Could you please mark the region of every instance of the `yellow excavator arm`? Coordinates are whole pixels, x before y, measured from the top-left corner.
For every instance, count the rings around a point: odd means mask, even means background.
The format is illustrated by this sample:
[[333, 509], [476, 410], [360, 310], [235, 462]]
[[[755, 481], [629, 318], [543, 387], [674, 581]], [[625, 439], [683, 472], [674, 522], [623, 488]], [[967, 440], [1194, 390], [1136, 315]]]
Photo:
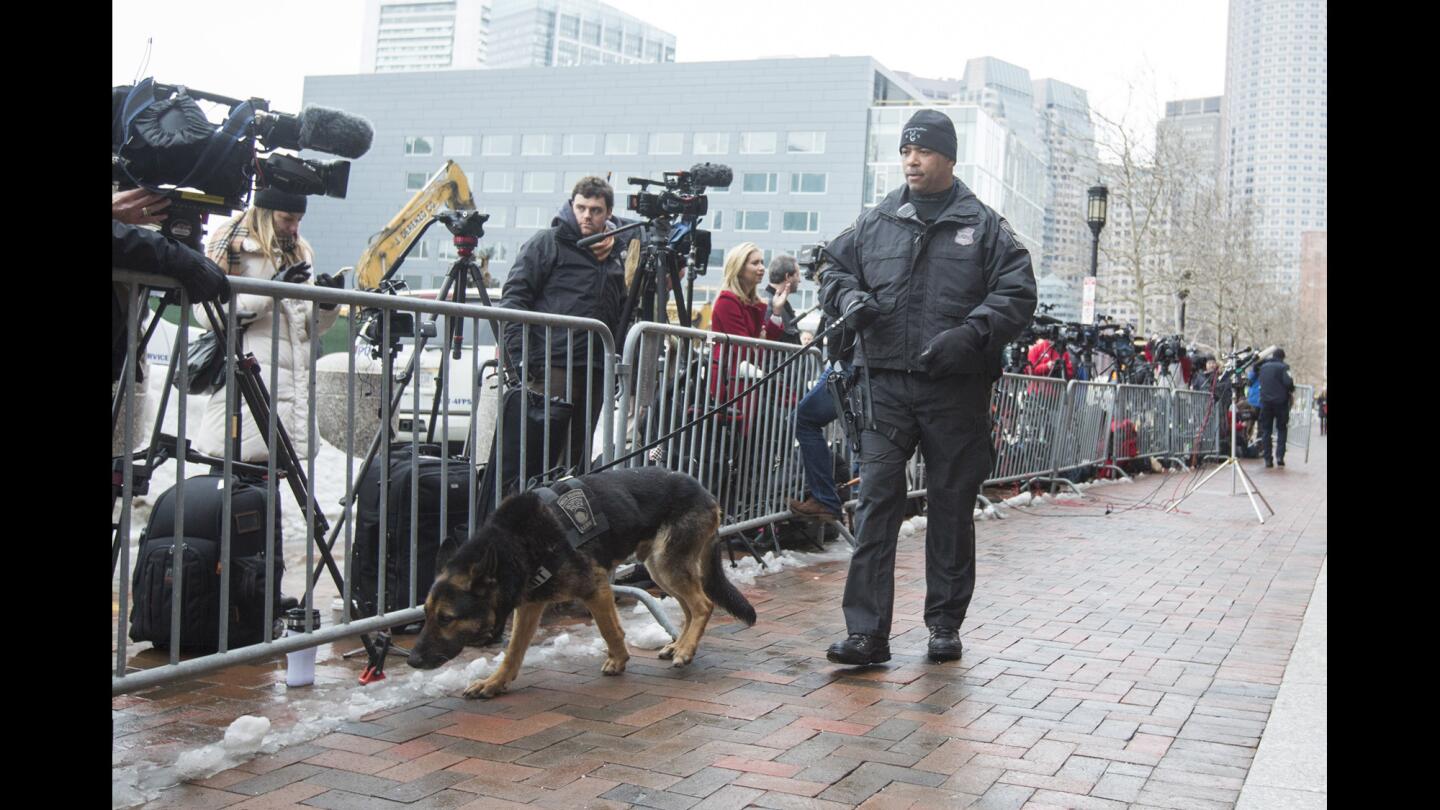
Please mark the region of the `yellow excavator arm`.
[[356, 265], [358, 289], [375, 290], [397, 260], [420, 233], [423, 226], [437, 211], [447, 208], [453, 210], [474, 210], [475, 206], [466, 176], [452, 159], [447, 161], [392, 219], [382, 230], [373, 236]]

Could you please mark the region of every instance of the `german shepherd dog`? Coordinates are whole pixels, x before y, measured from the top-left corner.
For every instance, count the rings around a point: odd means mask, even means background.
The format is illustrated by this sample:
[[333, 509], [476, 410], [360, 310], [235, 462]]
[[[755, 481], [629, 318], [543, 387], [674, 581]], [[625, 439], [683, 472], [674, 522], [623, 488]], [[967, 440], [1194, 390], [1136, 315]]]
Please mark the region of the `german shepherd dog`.
[[491, 697], [504, 692], [517, 675], [545, 607], [552, 602], [576, 599], [584, 602], [608, 648], [601, 673], [614, 676], [624, 672], [629, 656], [610, 584], [613, 567], [633, 554], [645, 565], [653, 581], [681, 603], [686, 621], [678, 638], [661, 650], [658, 657], [681, 667], [691, 662], [716, 603], [749, 626], [756, 622], [755, 610], [725, 576], [717, 531], [723, 514], [712, 495], [691, 477], [652, 466], [588, 474], [578, 478], [590, 491], [593, 508], [604, 513], [610, 528], [575, 549], [568, 542], [561, 516], [530, 491], [503, 500], [493, 516], [444, 563], [426, 598], [424, 626], [407, 661], [411, 667], [431, 670], [458, 655], [463, 647], [490, 639], [513, 610], [511, 637], [503, 662], [489, 678], [472, 681], [463, 693], [466, 698]]

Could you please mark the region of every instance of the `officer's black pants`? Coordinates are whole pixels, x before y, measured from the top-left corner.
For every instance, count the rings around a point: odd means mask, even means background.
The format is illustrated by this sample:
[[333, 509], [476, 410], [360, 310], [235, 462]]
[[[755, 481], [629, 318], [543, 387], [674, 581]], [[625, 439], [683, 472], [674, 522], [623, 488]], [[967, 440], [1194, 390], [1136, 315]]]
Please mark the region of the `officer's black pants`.
[[[973, 511], [979, 488], [993, 466], [989, 414], [991, 388], [988, 378], [977, 375], [961, 375], [932, 380], [924, 374], [872, 369], [873, 415], [881, 432], [865, 431], [862, 436], [861, 475], [856, 534], [858, 545], [852, 558], [842, 603], [848, 632], [889, 637], [894, 597], [894, 564], [898, 534], [906, 504], [906, 464], [918, 443], [924, 456], [929, 507], [926, 532], [926, 594], [924, 618], [927, 625], [961, 626], [974, 590], [975, 558]], [[882, 433], [896, 433], [893, 440]]]

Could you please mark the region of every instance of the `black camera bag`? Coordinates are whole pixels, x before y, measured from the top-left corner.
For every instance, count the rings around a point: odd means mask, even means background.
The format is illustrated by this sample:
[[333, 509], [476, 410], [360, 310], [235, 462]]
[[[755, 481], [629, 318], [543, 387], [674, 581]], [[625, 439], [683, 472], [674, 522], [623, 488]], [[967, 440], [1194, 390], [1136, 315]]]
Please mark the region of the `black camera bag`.
[[[209, 474], [185, 479], [185, 519], [181, 541], [182, 595], [180, 649], [207, 654], [219, 650], [220, 569], [224, 498], [224, 476]], [[264, 641], [265, 575], [267, 562], [273, 567], [271, 601], [278, 604], [284, 567], [279, 498], [275, 501], [272, 517], [275, 531], [273, 553], [266, 554], [265, 489], [237, 480], [232, 482], [230, 534], [228, 649]], [[131, 641], [151, 641], [159, 649], [169, 648], [173, 592], [177, 484], [159, 495], [141, 538], [132, 582]]]

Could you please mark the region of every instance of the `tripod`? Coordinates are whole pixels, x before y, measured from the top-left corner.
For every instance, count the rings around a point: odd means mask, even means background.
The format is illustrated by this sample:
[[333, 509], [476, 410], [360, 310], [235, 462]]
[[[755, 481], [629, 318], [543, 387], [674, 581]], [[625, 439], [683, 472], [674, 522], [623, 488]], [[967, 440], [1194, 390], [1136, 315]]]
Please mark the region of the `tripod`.
[[[627, 328], [636, 317], [636, 307], [640, 308], [639, 319], [666, 323], [664, 284], [668, 282], [676, 306], [680, 325], [688, 328], [691, 324], [691, 315], [686, 298], [693, 299], [694, 272], [689, 277], [690, 296], [682, 291], [680, 281], [680, 254], [672, 243], [672, 234], [676, 229], [669, 215], [662, 215], [651, 220], [632, 223], [613, 230], [584, 237], [576, 242], [577, 247], [584, 248], [608, 238], [641, 227], [649, 227], [647, 238], [642, 248], [637, 270], [631, 280], [621, 314], [620, 325]], [[698, 237], [703, 232], [682, 223], [680, 237]], [[708, 237], [705, 251], [708, 255]]]
[[1236, 401], [1243, 393], [1239, 379], [1238, 370], [1232, 382], [1233, 387], [1229, 411], [1229, 416], [1231, 425], [1230, 436], [1230, 452], [1225, 461], [1209, 473], [1184, 495], [1166, 510], [1175, 512], [1181, 504], [1202, 487], [1217, 474], [1228, 467], [1232, 472], [1232, 495], [1235, 494], [1236, 477], [1244, 483], [1247, 496], [1261, 524], [1265, 524], [1265, 517], [1261, 512], [1259, 506], [1262, 502], [1272, 516], [1276, 513], [1255, 485], [1248, 474], [1239, 463], [1236, 450], [1236, 431], [1234, 427], [1236, 415]]

